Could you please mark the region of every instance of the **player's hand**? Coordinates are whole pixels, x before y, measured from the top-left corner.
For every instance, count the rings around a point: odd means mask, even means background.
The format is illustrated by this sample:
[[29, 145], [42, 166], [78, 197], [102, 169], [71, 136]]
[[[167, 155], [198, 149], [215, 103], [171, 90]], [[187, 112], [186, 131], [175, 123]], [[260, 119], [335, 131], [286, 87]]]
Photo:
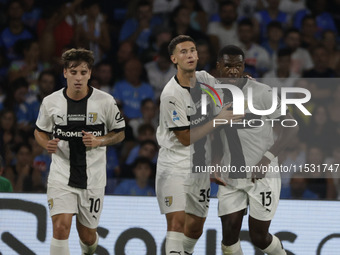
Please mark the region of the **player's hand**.
[[257, 171], [256, 172], [252, 172], [252, 181], [254, 184], [256, 179], [257, 180], [261, 179], [265, 177], [266, 173], [262, 168], [264, 166], [266, 166], [266, 169], [268, 169], [268, 167], [271, 161], [266, 157], [264, 155], [261, 160], [257, 163], [256, 168]]
[[49, 140], [47, 143], [46, 149], [48, 153], [53, 154], [51, 153], [56, 153], [58, 146], [58, 142], [61, 140], [58, 138], [54, 138], [56, 139]]
[[221, 174], [217, 172], [213, 172], [212, 174], [211, 172], [210, 181], [215, 183], [219, 185], [225, 186], [227, 185], [225, 181], [224, 182], [220, 175]]
[[237, 122], [240, 121], [244, 118], [244, 114], [240, 115], [233, 115], [233, 111], [230, 109], [232, 105], [231, 104], [227, 104], [229, 105], [224, 106], [220, 112], [216, 117], [216, 119], [223, 119], [228, 121], [229, 124], [232, 119], [233, 122]]
[[88, 147], [96, 147], [100, 146], [101, 142], [97, 137], [90, 133], [86, 132], [83, 130], [82, 129], [82, 133], [83, 135], [82, 140], [85, 146]]

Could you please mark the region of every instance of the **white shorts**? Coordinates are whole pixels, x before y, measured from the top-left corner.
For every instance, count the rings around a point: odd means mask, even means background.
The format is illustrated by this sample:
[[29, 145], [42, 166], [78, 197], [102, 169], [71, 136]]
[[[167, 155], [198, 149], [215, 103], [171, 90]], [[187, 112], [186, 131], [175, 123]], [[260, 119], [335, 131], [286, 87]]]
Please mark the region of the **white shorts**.
[[194, 174], [175, 174], [171, 175], [167, 174], [156, 174], [156, 192], [159, 206], [162, 214], [166, 214], [178, 211], [184, 211], [190, 214], [205, 218], [208, 212], [210, 197], [210, 180], [209, 175], [206, 175], [206, 178], [195, 178]]
[[47, 192], [48, 205], [50, 210], [50, 215], [51, 217], [58, 214], [67, 213], [76, 214], [78, 219], [81, 224], [88, 228], [93, 229], [97, 228], [102, 210], [103, 204], [104, 194], [105, 188], [91, 189], [81, 189], [63, 185], [48, 185]]
[[219, 190], [217, 195], [219, 203], [218, 206], [218, 213], [219, 217], [239, 211], [248, 207], [249, 204], [249, 215], [257, 220], [266, 221], [272, 220], [275, 214], [279, 201], [281, 186], [281, 182], [280, 178], [264, 178], [255, 181], [255, 185], [250, 179], [237, 179], [237, 186], [231, 186], [227, 184], [227, 186], [219, 186]]

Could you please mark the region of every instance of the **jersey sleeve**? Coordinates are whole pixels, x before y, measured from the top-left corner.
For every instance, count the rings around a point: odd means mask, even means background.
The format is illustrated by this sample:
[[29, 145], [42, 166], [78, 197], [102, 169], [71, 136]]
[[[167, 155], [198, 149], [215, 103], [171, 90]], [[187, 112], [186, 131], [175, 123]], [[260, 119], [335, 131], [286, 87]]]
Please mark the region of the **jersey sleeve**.
[[50, 115], [46, 106], [46, 102], [43, 100], [42, 104], [41, 104], [37, 120], [36, 121], [36, 128], [40, 131], [46, 132], [48, 133], [52, 133], [54, 124], [53, 118], [51, 113]]
[[107, 107], [108, 111], [107, 112], [107, 122], [106, 124], [108, 132], [109, 132], [113, 131], [117, 133], [125, 129], [125, 122], [124, 118], [121, 113], [114, 98], [112, 96], [111, 99], [109, 101], [107, 106], [103, 106], [106, 107]]
[[166, 128], [170, 130], [182, 130], [189, 129], [190, 127], [190, 123], [187, 116], [187, 110], [185, 104], [179, 100], [172, 96], [170, 96], [163, 99], [162, 100], [160, 107], [160, 111], [162, 112], [163, 118]]

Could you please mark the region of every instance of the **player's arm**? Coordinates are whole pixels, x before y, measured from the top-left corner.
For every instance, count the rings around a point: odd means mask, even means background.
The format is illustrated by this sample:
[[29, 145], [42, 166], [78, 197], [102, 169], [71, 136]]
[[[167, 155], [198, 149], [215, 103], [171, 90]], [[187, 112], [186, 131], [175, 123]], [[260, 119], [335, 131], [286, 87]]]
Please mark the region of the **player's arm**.
[[193, 129], [188, 128], [184, 130], [174, 130], [174, 132], [177, 138], [181, 143], [182, 145], [187, 146], [199, 140], [215, 129], [214, 125], [214, 121], [218, 119], [222, 120], [220, 119], [227, 120], [229, 124], [231, 120], [235, 122], [240, 120], [245, 116], [243, 115], [233, 115], [232, 111], [227, 109], [232, 105], [226, 105], [216, 117], [203, 125], [195, 128]]
[[[257, 164], [257, 166], [268, 166], [273, 159], [278, 156], [281, 151], [283, 151], [298, 132], [299, 128], [298, 124], [294, 127], [282, 127], [279, 123], [286, 119], [294, 119], [292, 115], [289, 112], [285, 115], [280, 117], [280, 121], [279, 122], [275, 122], [274, 127], [274, 129], [278, 131], [278, 136], [276, 140], [270, 149], [266, 152], [265, 153], [262, 158]], [[264, 177], [266, 173], [262, 173], [258, 172], [260, 173], [253, 173], [253, 178], [252, 180], [256, 179], [260, 179]]]
[[43, 131], [39, 131], [38, 129], [35, 129], [34, 134], [35, 138], [39, 145], [46, 149], [48, 153], [56, 153], [58, 146], [58, 142], [61, 140], [57, 138], [53, 139], [50, 139], [50, 135], [47, 133]]
[[116, 132], [114, 131], [108, 132], [106, 135], [97, 137], [90, 133], [86, 132], [83, 130], [82, 129], [83, 137], [82, 139], [84, 144], [87, 147], [95, 147], [112, 145], [116, 144], [124, 140], [125, 136], [125, 134], [124, 129], [123, 129]]

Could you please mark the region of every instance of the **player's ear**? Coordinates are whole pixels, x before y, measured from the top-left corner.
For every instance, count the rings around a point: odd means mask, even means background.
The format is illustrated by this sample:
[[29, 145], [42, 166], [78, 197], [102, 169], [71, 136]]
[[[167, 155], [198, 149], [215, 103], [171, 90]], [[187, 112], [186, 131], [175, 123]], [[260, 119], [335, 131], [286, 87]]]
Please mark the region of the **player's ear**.
[[66, 75], [67, 71], [64, 67], [63, 72], [64, 77], [66, 80]]
[[175, 55], [171, 55], [170, 57], [171, 61], [175, 64], [177, 64], [177, 57], [176, 59]]

